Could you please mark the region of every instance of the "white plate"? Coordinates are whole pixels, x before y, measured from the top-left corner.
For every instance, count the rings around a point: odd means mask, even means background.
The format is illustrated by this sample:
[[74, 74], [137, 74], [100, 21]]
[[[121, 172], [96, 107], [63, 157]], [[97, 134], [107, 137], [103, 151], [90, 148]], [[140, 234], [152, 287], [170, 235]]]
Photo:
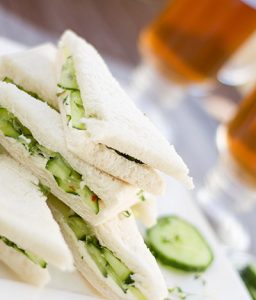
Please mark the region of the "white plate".
[[[184, 292], [188, 294], [187, 300], [250, 300], [250, 297], [239, 277], [225, 257], [210, 228], [196, 206], [191, 195], [184, 188], [174, 181], [167, 179], [167, 192], [165, 196], [159, 200], [159, 211], [161, 215], [170, 213], [182, 216], [191, 221], [201, 230], [209, 242], [214, 251], [215, 256], [215, 260], [212, 266], [206, 272], [196, 279], [194, 274], [187, 274], [162, 268], [163, 273], [169, 287], [180, 287]], [[82, 299], [87, 300], [96, 298], [92, 297], [94, 294], [90, 287], [77, 272], [69, 273], [63, 273], [53, 268], [49, 268], [52, 279], [50, 283], [43, 289], [39, 289], [23, 283], [19, 282], [15, 275], [8, 270], [4, 265], [0, 264], [0, 299], [17, 300], [15, 299], [24, 300], [34, 299], [43, 300], [77, 300]], [[18, 44], [5, 39], [0, 38], [0, 54], [17, 51], [24, 48]], [[181, 299], [180, 297], [170, 296], [170, 300]]]

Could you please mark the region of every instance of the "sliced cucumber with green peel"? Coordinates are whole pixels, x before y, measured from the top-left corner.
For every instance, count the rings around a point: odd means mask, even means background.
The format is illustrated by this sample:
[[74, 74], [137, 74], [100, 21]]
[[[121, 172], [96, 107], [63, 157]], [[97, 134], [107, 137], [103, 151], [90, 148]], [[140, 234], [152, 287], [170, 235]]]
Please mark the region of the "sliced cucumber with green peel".
[[155, 226], [149, 229], [147, 232], [146, 240], [153, 253], [163, 264], [186, 271], [197, 272], [203, 271], [213, 262], [213, 254], [209, 246], [199, 231], [193, 225], [177, 216], [166, 216], [160, 218]]
[[85, 112], [83, 104], [80, 93], [79, 91], [71, 91], [70, 94], [70, 101], [71, 117], [72, 127], [76, 128], [77, 129], [84, 130], [86, 129], [85, 124], [81, 123], [81, 119], [85, 117]]
[[81, 188], [78, 192], [83, 201], [92, 209], [95, 214], [97, 214], [99, 211], [99, 199], [88, 187], [84, 186], [82, 190]]
[[29, 251], [25, 250], [25, 254], [30, 260], [36, 264], [42, 266], [40, 267], [45, 268], [47, 267], [47, 263], [42, 259], [35, 255]]
[[94, 261], [97, 266], [101, 272], [104, 277], [107, 277], [108, 273], [107, 269], [108, 265], [108, 264], [104, 256], [99, 248], [92, 243], [86, 243], [85, 246], [89, 254]]
[[47, 163], [46, 168], [48, 170], [52, 173], [52, 175], [60, 179], [64, 180], [68, 178], [71, 174], [72, 173], [72, 169], [64, 159], [59, 155], [55, 155], [55, 156], [49, 159]]
[[73, 215], [68, 217], [67, 222], [69, 226], [75, 234], [78, 240], [86, 240], [86, 236], [87, 237], [93, 234], [92, 231], [91, 227], [79, 216], [77, 215]]
[[111, 265], [107, 265], [107, 276], [112, 278], [119, 287], [126, 293], [127, 289], [127, 285], [120, 279], [114, 270]]
[[78, 86], [76, 78], [74, 63], [73, 58], [70, 56], [68, 56], [62, 67], [60, 80], [59, 85], [61, 87], [65, 89], [77, 90], [78, 88]]
[[77, 195], [80, 193], [78, 192], [80, 184], [79, 181], [75, 180], [71, 180], [70, 178], [64, 179], [63, 180], [57, 177], [55, 177], [55, 181], [56, 181], [59, 187], [67, 193], [74, 194], [72, 195]]
[[1, 131], [5, 136], [15, 138], [13, 139], [18, 139], [19, 135], [20, 137], [20, 132], [19, 132], [13, 128], [13, 126], [11, 122], [9, 121], [0, 119], [0, 129]]
[[128, 288], [128, 292], [129, 290], [137, 300], [147, 300], [147, 298], [142, 294], [140, 290], [133, 286], [131, 286]]
[[130, 275], [131, 277], [132, 273], [118, 258], [117, 259], [114, 255], [109, 249], [105, 248], [103, 248], [103, 253], [107, 261], [110, 265], [118, 277], [122, 282], [127, 282], [131, 281]]
[[256, 265], [250, 264], [241, 271], [241, 276], [244, 282], [250, 293], [253, 300], [256, 300]]

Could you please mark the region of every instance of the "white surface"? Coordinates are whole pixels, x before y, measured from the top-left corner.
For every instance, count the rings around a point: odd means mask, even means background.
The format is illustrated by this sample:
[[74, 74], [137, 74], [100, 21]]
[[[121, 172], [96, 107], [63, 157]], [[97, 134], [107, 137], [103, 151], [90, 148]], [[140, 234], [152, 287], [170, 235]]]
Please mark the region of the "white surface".
[[[168, 214], [173, 213], [182, 216], [191, 221], [198, 226], [213, 248], [215, 256], [215, 260], [212, 266], [199, 279], [195, 279], [195, 274], [188, 274], [162, 268], [164, 274], [169, 288], [179, 286], [189, 295], [187, 300], [249, 300], [251, 299], [237, 274], [224, 256], [208, 225], [196, 207], [190, 194], [180, 185], [168, 179], [168, 187], [166, 195], [158, 201], [160, 214]], [[77, 272], [71, 273], [62, 273], [54, 269], [50, 269], [52, 280], [46, 288], [42, 289], [38, 289], [20, 282], [5, 266], [0, 264], [0, 283], [1, 299], [16, 300], [26, 300], [33, 299], [42, 300], [47, 298], [47, 300], [77, 300], [81, 299], [88, 300], [98, 299], [89, 297], [92, 293], [88, 284], [81, 278]], [[5, 39], [0, 39], [0, 54], [16, 51], [20, 47], [15, 43], [10, 43]], [[181, 299], [178, 297], [170, 296], [170, 300]]]

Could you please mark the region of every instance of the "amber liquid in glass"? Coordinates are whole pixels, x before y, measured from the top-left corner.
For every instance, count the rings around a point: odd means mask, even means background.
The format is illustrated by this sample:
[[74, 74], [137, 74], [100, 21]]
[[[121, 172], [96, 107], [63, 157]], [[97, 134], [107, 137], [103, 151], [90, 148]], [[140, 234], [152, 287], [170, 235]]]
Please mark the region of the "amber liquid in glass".
[[237, 114], [229, 124], [228, 127], [228, 144], [231, 154], [251, 179], [256, 182], [256, 87], [254, 92], [250, 95], [242, 102]]
[[140, 43], [140, 48], [144, 56], [149, 58], [154, 63], [169, 77], [181, 83], [189, 83], [200, 82], [216, 76], [217, 72], [225, 62], [249, 36], [253, 33], [256, 28], [256, 9], [238, 0], [172, 0], [160, 16], [141, 34]]

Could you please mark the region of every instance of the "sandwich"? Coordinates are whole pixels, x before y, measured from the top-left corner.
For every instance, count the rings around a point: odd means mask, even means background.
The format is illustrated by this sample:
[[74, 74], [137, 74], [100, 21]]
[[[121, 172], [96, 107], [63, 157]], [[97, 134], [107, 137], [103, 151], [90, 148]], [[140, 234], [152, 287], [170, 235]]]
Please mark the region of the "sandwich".
[[74, 257], [75, 265], [80, 272], [106, 299], [115, 300], [125, 299], [130, 300], [163, 300], [168, 294], [165, 282], [156, 261], [145, 244], [137, 228], [131, 212], [122, 213], [105, 223], [101, 225], [94, 227], [89, 224], [68, 207], [56, 198], [50, 195], [48, 198], [48, 203], [56, 220], [59, 224], [66, 242], [67, 242]]
[[52, 193], [70, 207], [83, 218], [93, 225], [101, 224], [121, 212], [126, 210], [139, 201], [143, 196], [142, 191], [105, 173], [81, 160], [67, 149], [60, 114], [46, 103], [38, 100], [11, 83], [0, 82], [0, 142], [5, 149], [16, 159], [22, 164], [29, 169], [38, 177], [42, 184], [48, 187]]
[[[174, 148], [168, 144], [144, 115], [140, 113], [115, 81], [96, 51], [84, 41], [68, 31], [61, 40], [58, 60], [59, 94], [58, 92], [59, 104], [56, 95], [56, 77], [55, 66], [56, 48], [50, 44], [41, 45], [35, 48], [18, 53], [5, 55], [0, 58], [0, 79], [14, 84], [34, 97], [45, 102], [57, 110], [60, 108], [67, 142], [67, 147], [83, 160], [99, 169], [141, 189], [154, 194], [161, 194], [164, 190], [164, 182], [158, 171], [148, 163], [134, 157], [142, 157], [146, 152], [153, 156], [153, 160], [160, 163], [159, 159], [162, 155], [160, 150], [158, 157], [155, 153], [162, 147], [169, 154], [169, 162], [171, 175], [184, 181], [191, 187], [192, 183], [191, 179], [186, 175], [188, 171], [181, 159], [175, 152]], [[90, 95], [95, 95], [96, 99], [95, 106], [102, 110], [98, 105], [101, 99], [100, 86], [105, 87], [106, 99], [110, 99], [109, 94], [113, 88], [113, 94], [119, 99], [125, 98], [128, 106], [128, 110], [122, 100], [117, 103], [109, 102], [104, 102], [106, 113], [110, 108], [110, 113], [114, 113], [116, 104], [120, 109], [120, 116], [119, 121], [114, 117], [112, 122], [108, 124], [121, 129], [111, 133], [112, 137], [104, 135], [106, 139], [115, 139], [120, 146], [130, 149], [131, 147], [143, 154], [132, 156], [126, 152], [122, 153], [119, 147], [114, 148], [102, 142], [95, 142], [89, 131], [90, 139], [81, 128], [73, 126], [70, 118], [75, 114], [76, 119], [84, 108], [70, 100], [71, 95], [83, 95], [80, 85], [84, 85], [81, 81], [85, 79], [86, 74], [82, 74], [79, 87], [76, 79], [76, 88], [65, 86], [65, 78], [70, 78], [69, 72], [76, 66], [69, 66], [70, 58], [66, 60], [68, 65], [64, 67], [63, 49], [69, 48], [65, 44], [74, 41], [78, 45], [74, 55], [78, 54], [84, 56], [80, 62], [88, 72], [87, 76], [91, 76], [92, 68], [97, 67], [100, 71], [99, 76], [102, 68], [106, 81], [103, 85], [102, 78], [95, 75], [93, 82], [87, 82], [95, 91], [85, 95], [83, 101], [89, 97], [89, 102], [93, 100]], [[124, 110], [134, 114], [140, 124], [135, 131], [136, 123], [133, 118], [122, 119]], [[121, 133], [122, 129], [118, 123], [112, 123], [115, 121], [127, 123], [127, 130]], [[155, 135], [155, 142], [160, 145], [152, 148], [152, 140], [147, 138]], [[91, 54], [93, 64], [90, 68], [86, 65]], [[131, 143], [123, 142], [122, 139], [129, 140], [133, 136]], [[158, 138], [163, 142], [159, 144]], [[106, 115], [106, 120], [111, 116]], [[102, 125], [106, 124], [103, 119]], [[80, 78], [79, 71], [77, 75]], [[161, 170], [160, 166], [156, 167]], [[145, 133], [147, 136], [145, 141]]]
[[59, 108], [61, 113], [68, 148], [83, 160], [118, 178], [153, 194], [161, 194], [164, 189], [164, 185], [157, 169], [185, 183], [189, 188], [193, 187], [192, 179], [188, 176], [188, 169], [183, 161], [174, 148], [161, 134], [144, 114], [138, 110], [111, 74], [100, 55], [91, 45], [71, 31], [66, 31], [60, 39], [57, 57], [57, 71]]
[[49, 279], [49, 274], [47, 268], [48, 263], [53, 265], [63, 270], [72, 270], [73, 266], [73, 258], [62, 236], [59, 228], [52, 216], [51, 212], [46, 203], [46, 197], [40, 190], [40, 182], [28, 171], [18, 163], [5, 154], [0, 154], [0, 256], [0, 260], [13, 270], [23, 281], [33, 284], [41, 286], [47, 283]]
[[37, 99], [46, 102], [55, 109], [58, 109], [58, 100], [56, 94], [55, 62], [56, 56], [56, 49], [54, 45], [47, 43], [28, 50], [12, 54], [4, 55], [0, 57], [0, 80], [16, 84], [18, 87]]

